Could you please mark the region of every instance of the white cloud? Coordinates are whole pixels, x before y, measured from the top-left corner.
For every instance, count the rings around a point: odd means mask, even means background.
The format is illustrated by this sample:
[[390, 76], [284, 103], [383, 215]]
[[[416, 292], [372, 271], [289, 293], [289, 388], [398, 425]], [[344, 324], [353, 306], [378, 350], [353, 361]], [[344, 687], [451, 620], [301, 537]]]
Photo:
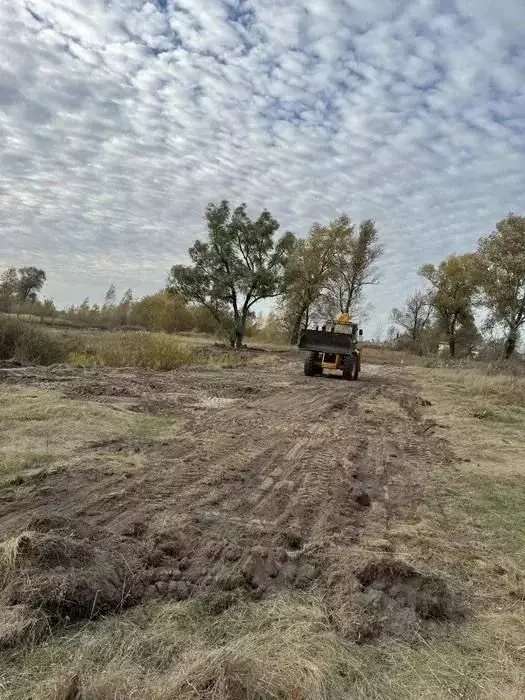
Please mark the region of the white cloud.
[[487, 0], [414, 1], [369, 0], [207, 0], [91, 0], [73, 4], [68, 0], [0, 0], [0, 195], [2, 199], [0, 266], [39, 263], [48, 273], [47, 291], [60, 303], [101, 296], [111, 281], [144, 294], [163, 285], [170, 264], [184, 260], [193, 238], [203, 234], [203, 211], [208, 201], [246, 201], [254, 214], [266, 205], [286, 228], [303, 235], [314, 221], [325, 221], [346, 210], [354, 218], [375, 217], [386, 246], [382, 284], [369, 294], [382, 320], [416, 283], [418, 265], [470, 247], [510, 210], [524, 211], [525, 94], [525, 8], [520, 0], [504, 0], [497, 6]]

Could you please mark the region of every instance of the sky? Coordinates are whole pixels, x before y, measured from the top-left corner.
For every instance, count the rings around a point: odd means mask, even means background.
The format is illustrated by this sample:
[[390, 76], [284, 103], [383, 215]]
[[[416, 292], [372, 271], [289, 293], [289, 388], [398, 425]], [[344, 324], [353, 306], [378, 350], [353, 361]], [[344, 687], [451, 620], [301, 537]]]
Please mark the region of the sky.
[[195, 238], [205, 236], [204, 211], [208, 201], [246, 202], [253, 217], [266, 207], [280, 221], [281, 229], [304, 237], [314, 222], [325, 223], [344, 212], [356, 221], [374, 217], [385, 247], [380, 284], [369, 290], [367, 300], [374, 305], [373, 326], [388, 322], [389, 311], [419, 285], [418, 266], [471, 248], [509, 212], [525, 213], [525, 4], [520, 0], [254, 0], [0, 0], [0, 268], [34, 264], [45, 269], [48, 280], [43, 292], [62, 306], [89, 297], [98, 303], [111, 282], [121, 294], [130, 286], [139, 297], [163, 287], [170, 265], [187, 261], [187, 250]]

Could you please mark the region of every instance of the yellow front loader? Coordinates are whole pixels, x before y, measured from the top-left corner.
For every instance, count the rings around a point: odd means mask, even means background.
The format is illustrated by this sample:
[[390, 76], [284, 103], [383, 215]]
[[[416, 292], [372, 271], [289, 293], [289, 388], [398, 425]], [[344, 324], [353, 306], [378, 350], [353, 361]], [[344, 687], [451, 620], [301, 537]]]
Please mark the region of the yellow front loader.
[[341, 313], [336, 320], [331, 323], [328, 331], [325, 325], [322, 329], [304, 329], [301, 334], [298, 347], [302, 350], [308, 352], [304, 362], [304, 373], [308, 376], [322, 375], [323, 370], [339, 370], [344, 379], [357, 380], [359, 375], [361, 366], [360, 353], [358, 346], [358, 335], [362, 336], [362, 330], [354, 323], [349, 315], [345, 313]]

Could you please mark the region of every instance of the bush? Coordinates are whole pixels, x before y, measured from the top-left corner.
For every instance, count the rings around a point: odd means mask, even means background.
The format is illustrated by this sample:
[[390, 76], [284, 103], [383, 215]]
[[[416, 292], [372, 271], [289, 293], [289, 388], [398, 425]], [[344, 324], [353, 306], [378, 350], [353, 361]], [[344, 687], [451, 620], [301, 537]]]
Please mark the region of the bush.
[[48, 365], [67, 361], [68, 350], [67, 346], [40, 329], [15, 319], [2, 319], [0, 321], [0, 360], [6, 361], [13, 360], [23, 364]]

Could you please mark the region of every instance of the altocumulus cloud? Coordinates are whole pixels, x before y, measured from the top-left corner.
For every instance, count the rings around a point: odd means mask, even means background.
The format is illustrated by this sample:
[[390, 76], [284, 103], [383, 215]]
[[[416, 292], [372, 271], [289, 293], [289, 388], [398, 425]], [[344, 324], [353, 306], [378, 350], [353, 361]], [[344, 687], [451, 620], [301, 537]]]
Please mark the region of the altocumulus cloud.
[[203, 210], [209, 200], [246, 201], [254, 214], [266, 205], [285, 228], [304, 235], [313, 221], [325, 221], [346, 210], [354, 218], [375, 217], [386, 247], [382, 283], [370, 296], [382, 320], [417, 282], [417, 265], [469, 247], [509, 211], [525, 211], [525, 7], [522, 0], [263, 0], [0, 0], [0, 265], [37, 263], [48, 271], [47, 291], [60, 303], [101, 295], [110, 282], [143, 294], [162, 286], [169, 265], [185, 260], [188, 244], [203, 231]]

